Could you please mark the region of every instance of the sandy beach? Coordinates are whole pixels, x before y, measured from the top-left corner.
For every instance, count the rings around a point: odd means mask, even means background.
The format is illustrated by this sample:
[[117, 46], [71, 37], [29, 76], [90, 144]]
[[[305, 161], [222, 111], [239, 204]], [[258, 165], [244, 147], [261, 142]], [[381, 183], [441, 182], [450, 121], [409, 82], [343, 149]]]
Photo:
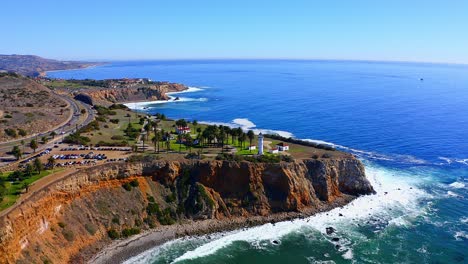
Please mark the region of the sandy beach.
[[308, 208], [301, 212], [295, 212], [281, 213], [263, 216], [240, 217], [225, 219], [212, 219], [196, 221], [188, 220], [181, 223], [168, 226], [161, 226], [123, 240], [117, 240], [106, 247], [88, 261], [88, 263], [98, 264], [111, 263], [121, 263], [150, 249], [161, 245], [167, 242], [181, 237], [196, 236], [235, 230], [252, 227], [268, 223], [273, 223], [311, 216], [317, 213], [328, 211], [334, 208], [340, 207], [345, 205], [357, 197], [346, 196], [336, 200], [332, 203], [326, 204], [319, 208]]

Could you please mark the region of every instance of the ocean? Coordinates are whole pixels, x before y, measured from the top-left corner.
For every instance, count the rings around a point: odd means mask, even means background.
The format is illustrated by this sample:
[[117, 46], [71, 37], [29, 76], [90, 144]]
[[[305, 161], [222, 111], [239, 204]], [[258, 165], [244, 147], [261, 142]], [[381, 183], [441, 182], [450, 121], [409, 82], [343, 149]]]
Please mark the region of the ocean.
[[[170, 95], [179, 101], [128, 104], [132, 108], [151, 113], [162, 113], [173, 118], [183, 118], [210, 123], [223, 124], [315, 141], [323, 141], [354, 154], [364, 162], [368, 177], [377, 191], [376, 195], [360, 197], [347, 206], [304, 219], [262, 226], [207, 236], [179, 239], [150, 250], [127, 261], [129, 263], [468, 263], [468, 65], [351, 61], [235, 60], [181, 60], [177, 61], [149, 61], [115, 62], [102, 66], [86, 69], [50, 72], [49, 77], [81, 79], [140, 78], [183, 83], [191, 87], [190, 91]], [[325, 229], [329, 225], [338, 231], [332, 236], [326, 235]]]

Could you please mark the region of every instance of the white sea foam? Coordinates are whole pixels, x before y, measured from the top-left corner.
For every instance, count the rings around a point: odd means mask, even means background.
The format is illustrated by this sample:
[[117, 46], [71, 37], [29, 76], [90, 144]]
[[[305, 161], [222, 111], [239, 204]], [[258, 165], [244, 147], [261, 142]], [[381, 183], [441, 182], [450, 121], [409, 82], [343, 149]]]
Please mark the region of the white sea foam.
[[[362, 237], [355, 227], [370, 220], [385, 223], [391, 222], [408, 224], [407, 223], [422, 213], [424, 209], [419, 204], [420, 199], [429, 197], [431, 196], [415, 186], [417, 180], [409, 175], [401, 175], [402, 172], [373, 167], [368, 167], [367, 172], [368, 178], [378, 193], [376, 195], [364, 196], [359, 198], [342, 208], [336, 208], [328, 212], [315, 215], [309, 218], [277, 223], [275, 225], [269, 224], [251, 228], [245, 230], [226, 233], [223, 237], [207, 243], [178, 257], [174, 262], [206, 256], [212, 254], [236, 241], [246, 241], [252, 243], [259, 241], [277, 240], [286, 235], [296, 232], [301, 233], [306, 228], [317, 230], [325, 235], [327, 226], [334, 226], [339, 232], [344, 232], [347, 236]], [[351, 244], [344, 239], [340, 239], [341, 245], [340, 251], [346, 253], [342, 254], [344, 258], [352, 257]]]
[[451, 191], [447, 191], [447, 194], [445, 194], [449, 197], [462, 198], [463, 198], [463, 196], [458, 194], [455, 192]]
[[462, 182], [455, 181], [457, 182], [454, 182], [448, 185], [450, 186], [450, 187], [458, 189], [466, 187], [464, 186], [466, 185]]
[[349, 259], [347, 260], [353, 259], [353, 253], [351, 249], [347, 250], [345, 254], [342, 255], [344, 259]]
[[461, 223], [468, 223], [468, 217], [462, 217], [460, 220]]
[[160, 100], [152, 101], [138, 102], [126, 103], [125, 105], [131, 109], [136, 110], [144, 110], [151, 107], [151, 105], [154, 105], [170, 103], [192, 102], [196, 101], [203, 102], [209, 100], [206, 98], [196, 98], [180, 97], [176, 100], [177, 96], [173, 96], [176, 95], [185, 93], [189, 93], [196, 92], [204, 90], [203, 89], [196, 87], [190, 87], [186, 90], [185, 90], [177, 92], [171, 92], [165, 93], [169, 96], [169, 100]]
[[454, 237], [457, 241], [461, 241], [465, 239], [468, 239], [468, 233], [464, 231], [457, 231], [456, 233], [455, 231]]
[[165, 94], [170, 95], [186, 93], [196, 92], [204, 90], [204, 89], [197, 87], [188, 87], [188, 89], [186, 90], [175, 92], [169, 92]]

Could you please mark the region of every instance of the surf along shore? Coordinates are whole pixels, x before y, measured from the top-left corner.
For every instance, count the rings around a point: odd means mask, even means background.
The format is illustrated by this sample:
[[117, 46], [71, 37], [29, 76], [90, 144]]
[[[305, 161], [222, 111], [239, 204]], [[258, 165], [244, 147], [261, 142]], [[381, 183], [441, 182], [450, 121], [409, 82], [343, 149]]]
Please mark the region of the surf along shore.
[[272, 214], [267, 216], [235, 217], [237, 218], [220, 220], [216, 219], [211, 219], [199, 221], [185, 221], [181, 223], [169, 226], [162, 226], [142, 233], [126, 239], [115, 241], [106, 247], [100, 252], [91, 258], [88, 263], [104, 264], [107, 263], [122, 263], [140, 254], [176, 239], [181, 238], [187, 238], [193, 236], [199, 236], [244, 229], [270, 223], [273, 224], [283, 221], [291, 221], [295, 219], [302, 219], [320, 213], [327, 212], [335, 208], [344, 206], [358, 197], [351, 196], [343, 196], [329, 204], [325, 204], [316, 209], [310, 208], [302, 212], [289, 212]]

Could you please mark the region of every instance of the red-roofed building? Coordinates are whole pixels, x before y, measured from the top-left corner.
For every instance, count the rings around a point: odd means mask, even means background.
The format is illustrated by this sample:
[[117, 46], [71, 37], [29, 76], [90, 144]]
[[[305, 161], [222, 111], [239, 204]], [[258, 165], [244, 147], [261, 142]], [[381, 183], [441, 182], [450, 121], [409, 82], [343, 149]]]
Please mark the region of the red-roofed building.
[[281, 143], [276, 144], [276, 148], [280, 151], [288, 151], [289, 149], [289, 145], [285, 143], [281, 142]]
[[190, 127], [186, 126], [187, 127], [176, 127], [176, 133], [179, 134], [189, 134], [191, 131]]

